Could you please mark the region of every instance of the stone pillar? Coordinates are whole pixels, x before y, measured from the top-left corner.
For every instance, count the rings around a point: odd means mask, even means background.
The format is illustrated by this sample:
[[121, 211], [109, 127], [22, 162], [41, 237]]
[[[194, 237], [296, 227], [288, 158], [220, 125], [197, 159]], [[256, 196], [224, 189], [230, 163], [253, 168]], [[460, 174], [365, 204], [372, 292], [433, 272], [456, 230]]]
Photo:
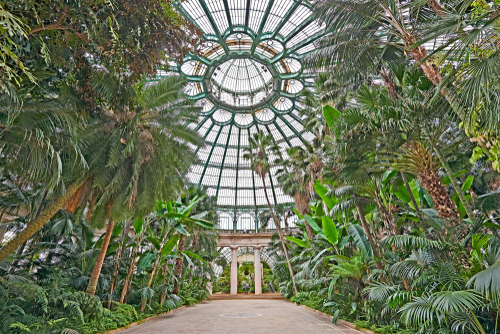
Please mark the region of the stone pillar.
[[254, 246], [254, 253], [255, 263], [254, 261], [255, 269], [255, 295], [261, 295], [262, 293], [262, 280], [261, 267], [260, 250], [261, 246]]
[[237, 295], [238, 278], [237, 267], [238, 263], [237, 262], [237, 254], [238, 246], [231, 246], [232, 253], [231, 264], [231, 273], [230, 280], [231, 278], [230, 294], [233, 295]]

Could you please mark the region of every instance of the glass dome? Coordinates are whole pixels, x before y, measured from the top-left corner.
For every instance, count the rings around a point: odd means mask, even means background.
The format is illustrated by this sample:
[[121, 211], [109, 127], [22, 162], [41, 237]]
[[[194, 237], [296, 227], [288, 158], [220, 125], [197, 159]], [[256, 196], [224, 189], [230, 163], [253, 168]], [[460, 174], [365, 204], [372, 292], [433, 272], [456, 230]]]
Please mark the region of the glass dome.
[[267, 66], [251, 58], [238, 58], [228, 60], [215, 68], [210, 79], [210, 88], [209, 92], [222, 102], [233, 107], [246, 106], [253, 106], [261, 102], [270, 95], [273, 89], [272, 81], [273, 76]]
[[[186, 56], [183, 63], [177, 66], [177, 71], [186, 75], [189, 81], [184, 91], [202, 109], [197, 122], [188, 125], [206, 139], [203, 147], [192, 147], [200, 161], [191, 167], [186, 180], [189, 184], [208, 187], [208, 194], [217, 197], [217, 204], [222, 211], [231, 212], [235, 217], [243, 212], [250, 212], [256, 216], [259, 210], [267, 206], [262, 180], [251, 171], [249, 162], [243, 158], [244, 148], [249, 146], [249, 137], [260, 131], [271, 135], [285, 158], [287, 148], [300, 146], [315, 139], [312, 134], [304, 129], [299, 111], [302, 106], [300, 102], [301, 92], [305, 89], [312, 89], [314, 82], [312, 74], [303, 70], [301, 60], [309, 52], [316, 48], [316, 44], [325, 33], [325, 24], [311, 17], [311, 5], [308, 1], [280, 0], [187, 0], [174, 3], [176, 8], [188, 19], [195, 23], [203, 33], [203, 40], [194, 51]], [[271, 205], [293, 203], [293, 198], [284, 194], [277, 181], [275, 174], [280, 167], [272, 163], [276, 157], [271, 155], [271, 170], [265, 181]]]

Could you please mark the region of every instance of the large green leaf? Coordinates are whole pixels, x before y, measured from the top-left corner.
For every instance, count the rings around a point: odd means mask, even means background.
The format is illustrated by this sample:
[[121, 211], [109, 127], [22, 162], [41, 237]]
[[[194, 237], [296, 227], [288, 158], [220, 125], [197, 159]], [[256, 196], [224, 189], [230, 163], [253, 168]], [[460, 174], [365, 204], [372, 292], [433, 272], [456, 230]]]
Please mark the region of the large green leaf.
[[493, 299], [500, 300], [500, 247], [496, 248], [492, 248], [488, 249], [488, 254], [491, 259], [488, 268], [479, 272], [472, 277], [467, 284], [467, 286], [473, 286], [473, 288], [483, 294], [488, 298]]
[[181, 224], [177, 224], [175, 227], [176, 230], [180, 233], [184, 235], [189, 236], [190, 234], [185, 230]]
[[329, 105], [325, 105], [323, 108], [323, 113], [326, 121], [328, 125], [331, 130], [334, 130], [334, 125], [338, 120], [341, 115], [341, 113], [335, 108]]
[[137, 268], [137, 272], [139, 273], [141, 272], [151, 264], [156, 257], [157, 255], [153, 253], [147, 253], [141, 260]]
[[173, 248], [177, 243], [179, 239], [179, 235], [177, 234], [173, 236], [164, 244], [164, 245], [161, 250], [161, 255], [164, 256], [171, 252]]
[[309, 224], [314, 231], [318, 233], [323, 232], [322, 230], [317, 224], [312, 217], [306, 214], [304, 217], [305, 221]]
[[328, 188], [324, 186], [317, 182], [316, 182], [313, 187], [314, 188], [316, 192], [324, 202], [330, 210], [338, 203], [338, 200], [333, 196], [328, 196], [327, 193], [329, 192]]
[[191, 259], [187, 254], [185, 250], [182, 254], [183, 254], [183, 255], [191, 266], [195, 266], [194, 265]]
[[214, 227], [212, 222], [204, 220], [198, 219], [192, 221], [196, 222], [195, 223], [205, 228], [209, 229], [213, 229]]
[[301, 239], [295, 238], [290, 236], [286, 236], [286, 239], [300, 246], [300, 247], [307, 248], [309, 243]]
[[119, 247], [119, 243], [117, 242], [118, 243], [114, 243], [110, 245], [109, 245], [106, 253], [109, 254], [113, 252]]
[[202, 212], [196, 215], [191, 216], [192, 219], [203, 219], [208, 213], [208, 211], [203, 211], [205, 212]]
[[186, 250], [183, 253], [188, 255], [189, 257], [194, 258], [202, 262], [206, 265], [208, 266], [208, 264], [203, 258], [196, 254], [190, 251]]
[[471, 188], [474, 178], [473, 174], [472, 176], [471, 174], [464, 182], [462, 185], [462, 191], [467, 191]]
[[352, 224], [348, 226], [348, 228], [349, 234], [352, 236], [357, 246], [359, 251], [363, 252], [364, 256], [370, 259], [373, 255], [371, 246], [361, 226], [357, 224]]
[[326, 216], [322, 218], [322, 222], [324, 233], [327, 239], [332, 245], [336, 245], [338, 242], [338, 232], [334, 222], [332, 220], [329, 216]]
[[157, 250], [160, 250], [160, 243], [158, 239], [154, 237], [150, 236], [148, 236], [147, 239], [148, 240], [152, 243]]
[[136, 234], [139, 235], [143, 232], [142, 231], [144, 225], [144, 221], [142, 217], [138, 218], [135, 218], [133, 221], [133, 227], [135, 231]]

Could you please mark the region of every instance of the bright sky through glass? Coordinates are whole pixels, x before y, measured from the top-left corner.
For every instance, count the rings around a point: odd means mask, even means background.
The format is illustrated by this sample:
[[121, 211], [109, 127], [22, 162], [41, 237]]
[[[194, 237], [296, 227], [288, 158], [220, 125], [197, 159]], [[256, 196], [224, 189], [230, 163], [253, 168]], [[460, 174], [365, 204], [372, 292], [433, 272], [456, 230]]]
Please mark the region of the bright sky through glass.
[[[178, 7], [182, 14], [195, 23], [204, 32], [204, 40], [198, 47], [196, 52], [188, 55], [179, 67], [179, 71], [188, 76], [189, 83], [184, 89], [185, 93], [192, 97], [201, 108], [199, 120], [189, 125], [205, 138], [206, 146], [192, 147], [200, 161], [192, 166], [187, 176], [187, 183], [208, 187], [207, 194], [216, 196], [218, 206], [235, 214], [244, 210], [256, 212], [267, 205], [262, 180], [251, 171], [249, 162], [243, 158], [244, 148], [249, 146], [249, 138], [259, 131], [272, 135], [284, 158], [288, 148], [302, 146], [304, 142], [311, 142], [315, 137], [303, 128], [300, 109], [304, 107], [300, 102], [303, 89], [313, 89], [312, 75], [302, 69], [301, 60], [307, 53], [316, 48], [319, 40], [325, 33], [323, 23], [311, 19], [311, 6], [307, 1], [281, 0], [186, 0], [180, 2]], [[273, 164], [277, 156], [270, 155], [271, 169], [265, 180], [271, 204], [292, 203], [293, 198], [284, 194], [276, 179], [276, 172], [281, 167]]]

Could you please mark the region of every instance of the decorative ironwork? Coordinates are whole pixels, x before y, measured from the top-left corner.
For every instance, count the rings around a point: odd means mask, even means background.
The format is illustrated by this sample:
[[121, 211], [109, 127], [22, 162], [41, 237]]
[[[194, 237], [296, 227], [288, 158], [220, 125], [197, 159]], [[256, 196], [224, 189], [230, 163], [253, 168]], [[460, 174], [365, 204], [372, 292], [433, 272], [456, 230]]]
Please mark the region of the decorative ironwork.
[[[273, 136], [274, 141], [286, 159], [286, 149], [314, 140], [313, 134], [306, 131], [302, 125], [300, 95], [303, 89], [312, 89], [311, 73], [303, 69], [301, 59], [309, 52], [315, 49], [315, 44], [326, 32], [324, 23], [312, 18], [311, 3], [303, 0], [185, 0], [174, 3], [177, 9], [204, 32], [203, 41], [194, 52], [186, 56], [183, 63], [176, 67], [177, 71], [186, 75], [189, 81], [184, 91], [201, 109], [199, 120], [189, 126], [205, 138], [206, 145], [195, 150], [200, 162], [192, 166], [187, 176], [187, 182], [194, 185], [208, 186], [208, 195], [216, 196], [218, 208], [233, 210], [232, 219], [234, 232], [245, 224], [239, 222], [240, 213], [250, 209], [250, 216], [256, 222], [257, 211], [266, 206], [262, 179], [252, 172], [248, 161], [243, 158], [244, 150], [249, 144], [249, 137], [260, 131]], [[279, 167], [272, 163], [276, 157], [271, 155], [271, 170], [265, 180], [271, 205], [293, 203], [293, 198], [284, 194], [278, 185], [275, 174]]]

